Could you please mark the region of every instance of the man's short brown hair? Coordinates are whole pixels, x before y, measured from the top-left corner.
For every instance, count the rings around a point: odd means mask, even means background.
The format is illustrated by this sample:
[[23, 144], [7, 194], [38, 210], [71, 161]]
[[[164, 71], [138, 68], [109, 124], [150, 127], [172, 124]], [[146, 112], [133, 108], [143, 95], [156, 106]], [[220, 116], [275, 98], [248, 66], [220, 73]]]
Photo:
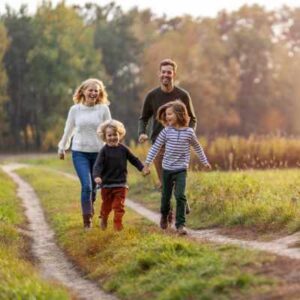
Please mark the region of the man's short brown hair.
[[177, 68], [177, 66], [176, 62], [168, 58], [167, 59], [163, 59], [160, 63], [159, 67], [160, 71], [162, 66], [166, 66], [168, 65], [172, 66], [175, 72], [176, 72]]

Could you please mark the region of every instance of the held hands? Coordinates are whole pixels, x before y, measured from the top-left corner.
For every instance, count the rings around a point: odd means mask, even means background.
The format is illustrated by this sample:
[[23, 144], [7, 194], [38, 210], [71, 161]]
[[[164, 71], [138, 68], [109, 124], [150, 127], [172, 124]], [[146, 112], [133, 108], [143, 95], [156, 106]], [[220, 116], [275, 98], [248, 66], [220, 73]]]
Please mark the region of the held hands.
[[208, 171], [212, 169], [211, 165], [208, 163], [204, 165], [205, 170], [206, 170]]
[[102, 179], [99, 177], [95, 177], [94, 179], [95, 183], [99, 185], [100, 184], [102, 183]]
[[145, 142], [147, 139], [148, 141], [148, 135], [146, 134], [140, 134], [139, 139], [138, 140], [140, 144], [141, 142], [141, 144]]
[[142, 172], [143, 176], [146, 176], [150, 174], [150, 171], [149, 166], [145, 165], [143, 169], [142, 168]]

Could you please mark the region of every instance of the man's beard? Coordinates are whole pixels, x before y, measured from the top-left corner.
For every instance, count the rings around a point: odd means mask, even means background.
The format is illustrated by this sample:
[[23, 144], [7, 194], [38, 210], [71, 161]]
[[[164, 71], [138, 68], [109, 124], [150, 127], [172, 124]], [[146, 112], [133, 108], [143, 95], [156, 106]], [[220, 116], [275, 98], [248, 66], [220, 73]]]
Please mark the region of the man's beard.
[[169, 79], [165, 80], [162, 80], [162, 85], [166, 87], [169, 87], [167, 86], [171, 85], [171, 80]]

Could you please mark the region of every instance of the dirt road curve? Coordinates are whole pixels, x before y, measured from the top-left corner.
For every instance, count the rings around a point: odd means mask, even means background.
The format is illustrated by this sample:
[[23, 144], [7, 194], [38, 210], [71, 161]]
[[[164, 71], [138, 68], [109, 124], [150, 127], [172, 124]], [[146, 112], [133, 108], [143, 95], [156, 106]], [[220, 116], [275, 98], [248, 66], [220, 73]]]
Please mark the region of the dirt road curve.
[[109, 295], [100, 290], [96, 284], [83, 278], [81, 274], [76, 270], [73, 264], [68, 261], [64, 254], [55, 243], [54, 232], [51, 230], [46, 221], [38, 199], [32, 187], [19, 177], [14, 171], [16, 169], [22, 167], [22, 165], [16, 164], [3, 165], [3, 170], [18, 184], [18, 195], [23, 202], [26, 216], [29, 222], [29, 227], [32, 239], [33, 239], [33, 252], [36, 258], [38, 259], [41, 272], [44, 277], [56, 280], [66, 286], [72, 291], [78, 299], [99, 300], [117, 300], [117, 298], [111, 295]]

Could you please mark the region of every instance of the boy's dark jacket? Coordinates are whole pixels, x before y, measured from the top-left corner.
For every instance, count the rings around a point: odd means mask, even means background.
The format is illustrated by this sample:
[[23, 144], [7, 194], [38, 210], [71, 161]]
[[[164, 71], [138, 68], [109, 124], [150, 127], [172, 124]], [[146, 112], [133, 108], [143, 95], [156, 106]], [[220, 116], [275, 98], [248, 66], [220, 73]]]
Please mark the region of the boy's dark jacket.
[[124, 145], [120, 143], [117, 147], [113, 147], [106, 145], [102, 148], [98, 154], [93, 170], [93, 178], [100, 177], [102, 180], [102, 185], [126, 184], [127, 180], [127, 160], [133, 165], [141, 172], [144, 166], [142, 162]]

